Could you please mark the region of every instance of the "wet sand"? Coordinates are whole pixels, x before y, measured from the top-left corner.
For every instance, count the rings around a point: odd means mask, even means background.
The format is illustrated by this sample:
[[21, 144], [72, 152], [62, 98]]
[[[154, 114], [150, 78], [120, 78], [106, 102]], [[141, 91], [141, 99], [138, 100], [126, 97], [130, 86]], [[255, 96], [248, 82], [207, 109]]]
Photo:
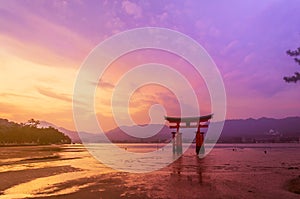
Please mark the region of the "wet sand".
[[81, 145], [53, 146], [0, 147], [0, 198], [102, 198], [273, 198], [299, 198], [300, 182], [300, 144], [272, 147], [256, 147], [259, 145], [252, 145], [246, 146], [240, 145], [216, 148], [203, 159], [199, 159], [194, 153], [193, 149], [189, 150], [179, 159], [167, 167], [154, 172], [142, 174], [136, 174], [116, 171], [98, 162]]

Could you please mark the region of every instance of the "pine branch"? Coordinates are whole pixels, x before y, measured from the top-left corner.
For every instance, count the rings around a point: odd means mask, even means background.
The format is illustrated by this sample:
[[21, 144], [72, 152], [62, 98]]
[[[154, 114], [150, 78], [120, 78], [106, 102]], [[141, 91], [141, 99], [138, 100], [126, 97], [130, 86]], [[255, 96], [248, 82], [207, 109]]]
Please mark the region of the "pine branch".
[[290, 56], [299, 56], [300, 54], [300, 46], [299, 48], [293, 51], [292, 50], [288, 50], [286, 53]]
[[295, 75], [293, 76], [288, 76], [283, 78], [287, 83], [291, 83], [292, 82], [297, 83], [295, 82], [300, 81], [300, 73], [299, 72], [295, 72]]
[[300, 66], [300, 59], [298, 58], [294, 58], [295, 62], [299, 64]]
[[[300, 56], [300, 47], [299, 47], [295, 50], [287, 50], [286, 52], [289, 56], [294, 57], [294, 61], [299, 65], [300, 65], [300, 59], [297, 57]], [[293, 76], [285, 76], [283, 79], [288, 83], [292, 82], [297, 83], [295, 82], [300, 81], [300, 74], [299, 72], [295, 72]]]

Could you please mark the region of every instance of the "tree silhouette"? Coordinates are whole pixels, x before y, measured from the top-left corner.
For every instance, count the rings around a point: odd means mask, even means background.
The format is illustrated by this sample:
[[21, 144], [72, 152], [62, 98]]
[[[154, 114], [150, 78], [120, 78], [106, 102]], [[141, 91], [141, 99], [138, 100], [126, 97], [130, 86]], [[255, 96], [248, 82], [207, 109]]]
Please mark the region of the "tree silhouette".
[[15, 144], [67, 144], [71, 143], [71, 139], [67, 136], [63, 134], [63, 133], [52, 127], [44, 128], [37, 128], [39, 121], [37, 120], [31, 119], [25, 124], [19, 124], [12, 122], [8, 122], [8, 120], [2, 119], [0, 117], [0, 145]]
[[[285, 53], [288, 53], [286, 54], [292, 57], [294, 57], [294, 61], [299, 65], [300, 65], [300, 59], [297, 57], [300, 56], [300, 47], [297, 48], [299, 49], [293, 50], [295, 51], [289, 50]], [[292, 82], [297, 83], [295, 82], [300, 81], [300, 74], [299, 72], [295, 72], [293, 76], [287, 76], [283, 78], [285, 81], [289, 83]]]
[[39, 120], [30, 119], [30, 121], [29, 119], [25, 125], [32, 127], [36, 127], [40, 124]]

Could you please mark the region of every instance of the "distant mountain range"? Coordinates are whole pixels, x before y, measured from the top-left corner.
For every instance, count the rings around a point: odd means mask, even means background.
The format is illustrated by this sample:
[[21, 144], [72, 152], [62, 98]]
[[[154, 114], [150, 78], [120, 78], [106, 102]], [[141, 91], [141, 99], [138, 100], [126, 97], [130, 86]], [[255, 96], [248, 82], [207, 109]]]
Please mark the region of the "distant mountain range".
[[[160, 132], [153, 136], [148, 138], [139, 138], [131, 136], [122, 131], [119, 127], [114, 129], [107, 132], [106, 133], [106, 137], [110, 140], [114, 142], [160, 142], [168, 140], [172, 139], [171, 138], [171, 133], [170, 129], [166, 126], [163, 126], [162, 130]], [[39, 127], [42, 128], [48, 127], [50, 126], [57, 129], [61, 132], [70, 137], [73, 143], [81, 143], [81, 137], [87, 142], [105, 142], [105, 140], [104, 136], [98, 133], [96, 133], [80, 132], [80, 137], [79, 135], [76, 131], [72, 131], [64, 128], [63, 127], [59, 127], [51, 123], [44, 121], [40, 121]], [[129, 130], [133, 130], [137, 127], [133, 126], [129, 127], [125, 126], [121, 128], [124, 128]]]
[[[46, 121], [40, 121], [40, 124], [37, 126], [40, 128], [46, 128], [50, 126], [57, 129], [61, 132], [70, 137], [73, 143], [81, 143], [81, 139], [78, 133], [78, 132], [66, 129], [67, 128], [59, 127], [53, 124]], [[97, 134], [93, 133], [81, 132], [80, 135], [90, 142], [102, 142], [103, 140], [104, 139], [98, 138]]]
[[226, 120], [224, 126], [222, 133], [219, 139], [219, 142], [300, 142], [300, 117], [290, 117], [279, 119], [268, 118], [262, 117], [264, 118], [255, 119], [249, 118], [251, 119]]
[[251, 119], [253, 118], [248, 119], [226, 120], [222, 133], [222, 136], [237, 136], [252, 137], [256, 137], [272, 135], [278, 135], [280, 134], [284, 136], [300, 136], [300, 117], [289, 117], [281, 119], [276, 119], [263, 117], [258, 119]]
[[[163, 142], [170, 141], [172, 136], [171, 131], [168, 126], [163, 126], [161, 130], [156, 134], [152, 136], [145, 138], [139, 138], [131, 136], [124, 132], [123, 131], [122, 129], [125, 129], [127, 133], [128, 132], [134, 131], [138, 128], [135, 126], [129, 126], [131, 127], [126, 126], [125, 127], [119, 128], [119, 127], [114, 129], [107, 132], [106, 135], [111, 141], [116, 142]], [[152, 124], [150, 128], [156, 129], [155, 128], [157, 127], [162, 125], [160, 125]]]
[[[263, 117], [258, 119], [245, 119], [227, 120], [225, 121], [223, 130], [219, 139], [219, 142], [237, 142], [246, 141], [250, 142], [264, 140], [274, 140], [276, 141], [293, 139], [291, 140], [299, 140], [300, 134], [300, 117], [289, 117], [281, 119], [276, 119]], [[170, 141], [172, 134], [171, 135], [172, 130], [165, 126], [155, 135], [150, 137], [144, 138], [140, 138], [134, 137], [122, 131], [123, 128], [130, 131], [138, 130], [137, 126], [132, 126], [128, 127], [124, 126], [122, 129], [118, 127], [105, 133], [106, 135], [112, 142], [166, 142]], [[98, 134], [87, 132], [81, 132], [80, 135], [75, 131], [72, 131], [45, 121], [40, 121], [39, 128], [45, 128], [50, 126], [57, 129], [64, 134], [71, 138], [73, 143], [81, 143], [82, 138], [87, 142], [105, 142], [105, 138], [103, 134]], [[0, 126], [10, 126], [15, 124], [14, 122], [10, 122], [5, 119], [0, 119]], [[188, 139], [193, 139], [195, 129], [188, 129], [188, 131], [191, 131], [191, 137]], [[154, 123], [152, 127], [156, 127]]]
[[[258, 119], [243, 119], [227, 120], [225, 121], [223, 130], [219, 139], [220, 142], [235, 141], [239, 141], [242, 139], [254, 140], [255, 139], [259, 140], [262, 139], [269, 139], [277, 137], [285, 138], [296, 137], [300, 138], [300, 117], [290, 117], [279, 119], [267, 118], [263, 117]], [[111, 141], [116, 142], [160, 142], [169, 141], [171, 138], [171, 130], [167, 126], [163, 126], [163, 127], [156, 135], [146, 138], [138, 138], [131, 136], [124, 132], [119, 127], [112, 130], [106, 132], [106, 135]], [[71, 138], [73, 142], [77, 143], [82, 142], [77, 132], [66, 129], [44, 121], [41, 121], [39, 126], [42, 127], [52, 126]], [[79, 134], [88, 142], [104, 142], [105, 139], [101, 135], [87, 132], [83, 132]], [[123, 129], [134, 130], [137, 126], [132, 126], [130, 127], [122, 127]], [[191, 131], [195, 131], [193, 128]]]

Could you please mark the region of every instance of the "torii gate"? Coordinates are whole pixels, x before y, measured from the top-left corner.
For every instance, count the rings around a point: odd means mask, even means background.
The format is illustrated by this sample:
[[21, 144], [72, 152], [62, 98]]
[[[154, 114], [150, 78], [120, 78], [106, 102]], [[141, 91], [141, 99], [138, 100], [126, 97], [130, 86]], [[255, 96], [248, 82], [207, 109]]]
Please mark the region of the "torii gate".
[[[204, 142], [204, 133], [200, 132], [200, 128], [208, 128], [208, 124], [207, 122], [212, 118], [212, 114], [208, 115], [195, 117], [173, 117], [165, 116], [165, 121], [166, 119], [169, 123], [169, 128], [176, 128], [176, 132], [172, 132], [173, 136], [172, 137], [173, 149], [173, 153], [182, 154], [182, 133], [179, 132], [179, 128], [197, 128], [196, 137], [196, 152], [198, 156], [199, 153], [203, 154], [205, 153], [205, 149], [203, 144]], [[181, 125], [181, 123], [185, 123], [185, 125]], [[174, 124], [176, 125], [171, 125]]]

